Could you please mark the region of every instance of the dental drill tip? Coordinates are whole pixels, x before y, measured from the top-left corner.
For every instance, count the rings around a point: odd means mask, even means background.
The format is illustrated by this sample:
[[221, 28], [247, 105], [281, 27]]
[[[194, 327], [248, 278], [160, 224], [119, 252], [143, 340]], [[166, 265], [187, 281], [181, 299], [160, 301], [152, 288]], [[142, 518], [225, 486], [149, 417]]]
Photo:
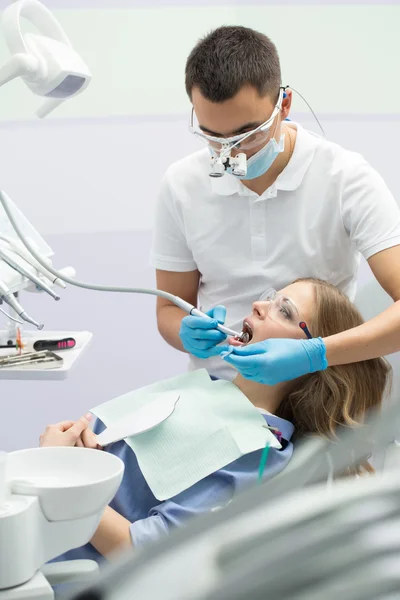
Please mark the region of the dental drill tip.
[[250, 337], [248, 333], [243, 331], [235, 338], [238, 342], [239, 342], [245, 345], [250, 341]]
[[22, 311], [19, 315], [23, 320], [32, 324], [39, 330], [42, 330], [44, 326], [44, 324], [43, 323], [39, 323], [27, 315], [27, 313], [23, 312]]
[[49, 294], [53, 299], [57, 301], [60, 300], [60, 296], [51, 288], [41, 282], [39, 286], [37, 286], [39, 291], [43, 291]]

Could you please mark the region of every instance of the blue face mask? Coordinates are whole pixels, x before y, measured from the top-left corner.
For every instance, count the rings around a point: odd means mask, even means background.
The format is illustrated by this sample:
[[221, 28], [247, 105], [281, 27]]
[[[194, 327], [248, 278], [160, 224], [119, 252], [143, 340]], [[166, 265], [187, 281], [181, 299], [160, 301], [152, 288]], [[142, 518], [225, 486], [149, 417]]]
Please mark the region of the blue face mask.
[[257, 178], [264, 174], [271, 166], [277, 157], [284, 149], [284, 135], [282, 135], [280, 139], [279, 143], [273, 138], [262, 148], [255, 154], [248, 159], [247, 160], [247, 172], [246, 176], [239, 179], [244, 180], [249, 180]]

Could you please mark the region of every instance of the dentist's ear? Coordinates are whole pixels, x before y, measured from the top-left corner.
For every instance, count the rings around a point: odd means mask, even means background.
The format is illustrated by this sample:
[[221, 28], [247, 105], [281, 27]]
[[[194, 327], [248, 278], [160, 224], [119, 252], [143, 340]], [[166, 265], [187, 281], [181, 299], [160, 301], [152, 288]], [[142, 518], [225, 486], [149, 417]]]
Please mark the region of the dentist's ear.
[[281, 112], [281, 116], [282, 120], [285, 120], [288, 116], [290, 112], [292, 100], [292, 90], [288, 89], [287, 88], [283, 95]]

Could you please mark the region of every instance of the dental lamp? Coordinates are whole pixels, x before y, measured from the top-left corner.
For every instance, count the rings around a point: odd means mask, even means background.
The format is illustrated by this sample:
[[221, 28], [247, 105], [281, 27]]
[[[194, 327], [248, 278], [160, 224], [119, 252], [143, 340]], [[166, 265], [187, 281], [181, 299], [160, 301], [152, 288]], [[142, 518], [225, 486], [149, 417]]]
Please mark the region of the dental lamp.
[[[1, 24], [2, 32], [11, 55], [7, 62], [0, 68], [0, 87], [19, 76], [31, 91], [36, 95], [47, 98], [36, 114], [41, 118], [46, 116], [68, 99], [82, 92], [89, 85], [91, 78], [91, 73], [82, 59], [74, 49], [62, 28], [50, 11], [42, 4], [36, 0], [18, 0], [4, 9]], [[36, 27], [38, 33], [27, 32], [23, 33], [20, 18], [24, 18]]]

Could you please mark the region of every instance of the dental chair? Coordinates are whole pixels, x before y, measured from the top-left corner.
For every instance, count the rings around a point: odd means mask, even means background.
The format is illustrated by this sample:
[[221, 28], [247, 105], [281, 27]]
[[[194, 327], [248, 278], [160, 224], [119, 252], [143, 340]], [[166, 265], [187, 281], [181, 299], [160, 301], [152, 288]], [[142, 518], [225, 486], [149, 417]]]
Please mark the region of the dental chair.
[[[283, 600], [387, 600], [400, 597], [400, 479], [386, 471], [378, 482], [373, 477], [340, 479], [327, 489], [326, 480], [330, 470], [338, 476], [349, 463], [350, 456], [356, 465], [365, 455], [372, 441], [378, 450], [385, 448], [400, 428], [400, 405], [393, 402], [381, 412], [370, 414], [363, 428], [342, 428], [338, 433], [338, 440], [332, 441], [315, 438], [302, 441], [296, 450], [292, 463], [271, 481], [241, 494], [223, 510], [202, 515], [190, 522], [187, 527], [178, 529], [155, 544], [121, 558], [120, 562], [104, 569], [99, 579], [74, 596], [74, 600], [130, 600], [134, 598], [158, 598], [162, 600], [258, 600], [278, 596]], [[331, 464], [326, 463], [327, 453]]]
[[[373, 318], [391, 306], [394, 302], [387, 293], [383, 290], [374, 278], [359, 288], [356, 296], [355, 303], [365, 320]], [[378, 473], [382, 473], [388, 467], [392, 468], [396, 452], [393, 450], [398, 448], [400, 464], [400, 430], [397, 439], [392, 440], [387, 449], [373, 455], [371, 462]], [[392, 366], [392, 386], [388, 397], [385, 403], [389, 404], [400, 397], [400, 352], [385, 357]]]

